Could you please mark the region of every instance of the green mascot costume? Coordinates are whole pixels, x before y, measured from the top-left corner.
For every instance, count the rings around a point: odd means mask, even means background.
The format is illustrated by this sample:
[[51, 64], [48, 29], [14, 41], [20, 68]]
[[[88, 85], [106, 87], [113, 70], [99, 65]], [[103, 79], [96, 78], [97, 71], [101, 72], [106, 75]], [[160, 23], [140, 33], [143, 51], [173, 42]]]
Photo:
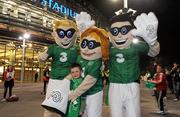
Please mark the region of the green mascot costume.
[[45, 100], [43, 101], [42, 106], [46, 109], [44, 115], [44, 117], [52, 117], [55, 113], [56, 117], [58, 112], [58, 117], [66, 112], [68, 99], [68, 95], [70, 88], [70, 81], [64, 78], [69, 74], [69, 69], [72, 63], [76, 61], [78, 53], [76, 47], [74, 46], [77, 36], [77, 29], [76, 25], [73, 21], [69, 20], [58, 20], [53, 22], [53, 30], [52, 35], [55, 40], [56, 44], [50, 45], [47, 50], [46, 50], [38, 56], [40, 62], [41, 61], [45, 61], [49, 58], [52, 58], [51, 72], [51, 76], [48, 84], [46, 96]]
[[103, 92], [103, 87], [101, 75], [102, 60], [107, 60], [109, 55], [108, 48], [109, 44], [108, 35], [106, 31], [102, 29], [98, 28], [94, 26], [95, 22], [91, 19], [90, 15], [85, 12], [81, 12], [78, 16], [77, 14], [76, 20], [77, 26], [78, 26], [81, 33], [80, 36], [80, 56], [78, 56], [77, 62], [81, 65], [83, 72], [81, 76], [82, 76], [83, 80], [82, 82], [76, 90], [72, 91], [71, 92], [69, 96], [69, 100], [73, 101], [79, 96], [83, 94], [86, 98], [85, 104], [86, 102], [85, 110], [83, 116], [84, 117], [102, 117], [102, 112]]
[[[135, 18], [133, 12], [127, 10], [123, 10], [120, 14], [115, 16], [111, 19], [111, 23], [109, 31], [109, 36], [111, 41], [110, 52], [110, 61], [109, 68], [110, 72], [109, 77], [110, 82], [109, 93], [109, 99], [111, 110], [111, 117], [140, 117], [140, 95], [139, 84], [140, 70], [139, 66], [140, 56], [146, 54], [152, 57], [156, 56], [159, 52], [159, 44], [157, 40], [157, 33], [158, 21], [156, 17], [152, 12], [148, 14], [143, 13]], [[137, 43], [137, 38], [142, 38], [142, 40]]]

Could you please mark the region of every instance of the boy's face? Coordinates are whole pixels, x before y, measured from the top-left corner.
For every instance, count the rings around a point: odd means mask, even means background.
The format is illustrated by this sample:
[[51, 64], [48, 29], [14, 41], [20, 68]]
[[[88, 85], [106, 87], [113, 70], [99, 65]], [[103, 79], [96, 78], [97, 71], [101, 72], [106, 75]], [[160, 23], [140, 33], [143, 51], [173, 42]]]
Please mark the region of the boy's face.
[[79, 67], [73, 67], [75, 68], [71, 68], [71, 74], [73, 78], [79, 78], [81, 75], [81, 71]]

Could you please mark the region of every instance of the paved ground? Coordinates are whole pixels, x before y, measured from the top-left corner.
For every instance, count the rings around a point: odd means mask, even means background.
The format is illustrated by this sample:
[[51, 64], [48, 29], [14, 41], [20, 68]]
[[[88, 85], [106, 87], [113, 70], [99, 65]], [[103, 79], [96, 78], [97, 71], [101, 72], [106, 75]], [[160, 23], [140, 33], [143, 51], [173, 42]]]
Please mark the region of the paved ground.
[[[24, 83], [21, 85], [20, 83], [16, 83], [14, 88], [12, 92], [20, 97], [20, 100], [17, 102], [6, 102], [0, 103], [0, 117], [42, 117], [43, 113], [43, 108], [40, 106], [45, 96], [40, 94], [42, 90], [43, 85], [44, 84], [40, 82], [38, 83]], [[143, 83], [141, 83], [141, 103], [142, 117], [163, 117], [161, 116], [168, 117], [180, 117], [180, 101], [178, 102], [176, 102], [172, 101], [173, 97], [175, 97], [171, 94], [168, 94], [167, 100], [165, 101], [166, 105], [166, 109], [168, 110], [169, 114], [165, 115], [159, 115], [155, 113], [157, 110], [156, 103], [154, 99], [155, 98], [150, 95], [152, 95], [152, 91], [146, 88], [145, 88]], [[110, 117], [109, 112], [109, 107], [105, 106], [103, 106], [103, 117]], [[0, 83], [0, 95], [2, 98], [3, 94], [3, 85], [4, 84]]]

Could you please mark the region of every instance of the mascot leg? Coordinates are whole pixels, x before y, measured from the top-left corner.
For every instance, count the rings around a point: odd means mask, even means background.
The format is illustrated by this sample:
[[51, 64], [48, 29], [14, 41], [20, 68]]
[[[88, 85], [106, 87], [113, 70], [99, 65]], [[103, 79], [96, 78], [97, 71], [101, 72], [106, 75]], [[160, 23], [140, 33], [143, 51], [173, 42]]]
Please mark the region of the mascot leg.
[[61, 115], [54, 112], [49, 111], [45, 109], [43, 117], [61, 117]]
[[124, 113], [123, 115], [125, 109], [123, 107], [123, 101], [121, 101], [121, 97], [122, 99], [123, 97], [122, 91], [120, 91], [121, 87], [119, 84], [115, 83], [110, 83], [109, 90], [109, 102], [111, 109], [110, 107], [111, 111], [110, 109], [111, 113], [111, 117], [124, 117]]
[[86, 96], [86, 104], [85, 111], [83, 115], [83, 117], [102, 117], [102, 111], [103, 97], [103, 91], [101, 91], [95, 94]]
[[130, 117], [140, 117], [140, 95], [139, 84], [137, 83], [129, 83], [125, 85], [123, 84], [114, 83], [110, 83], [109, 97], [110, 101], [111, 111], [111, 116], [114, 117], [125, 117], [123, 116]]
[[141, 117], [140, 110], [140, 93], [139, 84], [137, 83], [130, 83], [130, 84], [127, 91], [128, 94], [130, 99], [125, 101], [126, 105], [125, 103], [127, 110], [127, 117]]

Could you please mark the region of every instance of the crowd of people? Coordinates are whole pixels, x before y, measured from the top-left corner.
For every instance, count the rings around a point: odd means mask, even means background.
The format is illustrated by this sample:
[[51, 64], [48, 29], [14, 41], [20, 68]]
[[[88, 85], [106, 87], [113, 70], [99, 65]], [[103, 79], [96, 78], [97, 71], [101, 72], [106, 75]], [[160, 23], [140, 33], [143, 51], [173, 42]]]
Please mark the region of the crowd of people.
[[[156, 113], [162, 114], [166, 114], [164, 107], [164, 99], [166, 99], [168, 98], [167, 94], [169, 91], [169, 94], [174, 95], [174, 101], [179, 101], [180, 97], [180, 67], [178, 63], [174, 61], [171, 67], [162, 65], [163, 64], [159, 64], [151, 65], [154, 67], [149, 67], [153, 69], [147, 69], [146, 72], [141, 78], [143, 81], [146, 81], [146, 86], [154, 90], [154, 93], [151, 95], [156, 97], [158, 108], [159, 106], [159, 111]], [[150, 84], [151, 83], [153, 84]]]

